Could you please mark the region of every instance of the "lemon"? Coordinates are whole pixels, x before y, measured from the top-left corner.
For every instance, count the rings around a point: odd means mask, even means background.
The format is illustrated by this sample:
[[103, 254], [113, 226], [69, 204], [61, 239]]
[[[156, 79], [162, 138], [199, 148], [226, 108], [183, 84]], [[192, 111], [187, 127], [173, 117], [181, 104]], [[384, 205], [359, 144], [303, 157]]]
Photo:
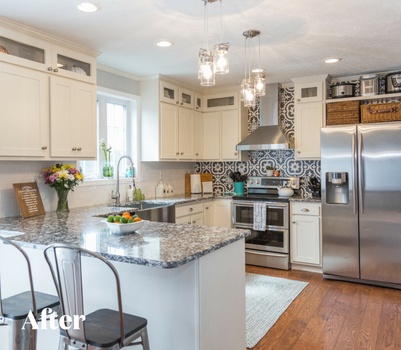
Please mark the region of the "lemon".
[[113, 222], [114, 220], [114, 215], [109, 215], [107, 218], [107, 222]]

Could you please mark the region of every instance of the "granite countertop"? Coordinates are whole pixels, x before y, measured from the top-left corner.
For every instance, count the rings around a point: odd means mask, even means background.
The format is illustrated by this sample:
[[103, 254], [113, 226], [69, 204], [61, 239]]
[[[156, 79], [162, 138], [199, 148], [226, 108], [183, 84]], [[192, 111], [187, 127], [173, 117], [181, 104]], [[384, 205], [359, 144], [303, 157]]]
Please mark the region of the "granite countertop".
[[[2, 230], [7, 231], [7, 237], [17, 241], [20, 245], [33, 248], [42, 249], [49, 244], [60, 243], [76, 245], [99, 253], [110, 260], [155, 267], [166, 268], [174, 268], [180, 266], [211, 252], [236, 241], [242, 239], [250, 234], [249, 230], [230, 229], [226, 228], [152, 222], [146, 222], [137, 232], [123, 235], [112, 234], [99, 215], [105, 215], [111, 213], [123, 211], [127, 208], [108, 207], [104, 205], [98, 206], [71, 209], [69, 213], [48, 212], [44, 215], [23, 219], [19, 217], [0, 218], [0, 235]], [[18, 233], [24, 233], [23, 235], [11, 236], [9, 230]]]

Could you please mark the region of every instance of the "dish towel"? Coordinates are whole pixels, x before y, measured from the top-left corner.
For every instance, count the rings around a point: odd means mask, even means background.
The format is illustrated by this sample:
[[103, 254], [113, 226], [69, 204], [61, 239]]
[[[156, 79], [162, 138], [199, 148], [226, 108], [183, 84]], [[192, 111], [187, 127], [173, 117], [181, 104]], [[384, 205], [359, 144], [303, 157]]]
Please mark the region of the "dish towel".
[[253, 216], [253, 229], [259, 231], [265, 231], [266, 229], [266, 207], [265, 203], [261, 202], [256, 202], [254, 203]]

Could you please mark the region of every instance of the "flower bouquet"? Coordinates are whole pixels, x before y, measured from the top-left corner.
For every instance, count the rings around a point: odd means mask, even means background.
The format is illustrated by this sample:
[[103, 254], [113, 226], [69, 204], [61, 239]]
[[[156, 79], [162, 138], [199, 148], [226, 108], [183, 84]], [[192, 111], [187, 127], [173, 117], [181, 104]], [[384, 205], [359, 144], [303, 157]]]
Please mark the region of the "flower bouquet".
[[56, 190], [58, 197], [58, 202], [57, 211], [69, 211], [68, 204], [68, 194], [69, 190], [74, 191], [74, 187], [78, 185], [82, 182], [84, 177], [83, 174], [72, 165], [68, 164], [65, 165], [61, 164], [57, 164], [49, 168], [42, 170], [45, 183]]
[[113, 168], [111, 165], [110, 156], [111, 158], [111, 151], [112, 147], [111, 146], [107, 147], [106, 143], [103, 138], [100, 141], [100, 149], [103, 151], [105, 159], [105, 162], [102, 168], [102, 171], [103, 177], [108, 178], [112, 178], [114, 174]]

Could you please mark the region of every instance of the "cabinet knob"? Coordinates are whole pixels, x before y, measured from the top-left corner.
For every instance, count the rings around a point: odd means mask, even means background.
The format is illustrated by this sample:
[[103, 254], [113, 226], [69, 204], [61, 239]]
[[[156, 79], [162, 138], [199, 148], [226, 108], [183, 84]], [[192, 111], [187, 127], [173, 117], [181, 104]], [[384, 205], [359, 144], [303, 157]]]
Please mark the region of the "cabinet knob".
[[182, 153], [181, 151], [181, 155], [184, 155], [183, 151]]
[[200, 154], [196, 153], [196, 157], [197, 156]]
[[205, 207], [206, 210], [210, 209], [208, 208], [210, 207]]
[[83, 148], [79, 147], [78, 146], [77, 151], [81, 151], [82, 149]]
[[185, 104], [183, 103], [182, 101], [180, 104], [181, 106]]
[[301, 100], [302, 99], [297, 99], [297, 102], [300, 102]]
[[56, 72], [57, 74], [58, 70], [56, 67], [54, 70], [53, 68], [53, 72]]
[[179, 155], [179, 152], [176, 152], [176, 155]]
[[196, 223], [195, 219], [193, 222], [192, 220], [192, 224], [195, 224]]
[[48, 67], [47, 69], [48, 71], [52, 71], [53, 70], [52, 67]]
[[179, 101], [176, 101], [176, 104], [179, 104]]
[[190, 222], [189, 220], [187, 224], [191, 224], [191, 220]]
[[47, 146], [42, 146], [42, 150], [46, 150], [47, 148]]
[[301, 211], [304, 212], [308, 212], [311, 211], [307, 208], [302, 208]]
[[237, 156], [238, 154], [239, 153], [235, 152], [234, 155]]
[[294, 224], [297, 222], [293, 221], [291, 222]]
[[187, 210], [190, 212], [194, 211], [193, 210], [193, 208], [191, 207]]
[[77, 149], [78, 148], [74, 147], [73, 146], [72, 151], [76, 151]]
[[297, 151], [297, 154], [300, 154], [301, 152], [302, 151]]

